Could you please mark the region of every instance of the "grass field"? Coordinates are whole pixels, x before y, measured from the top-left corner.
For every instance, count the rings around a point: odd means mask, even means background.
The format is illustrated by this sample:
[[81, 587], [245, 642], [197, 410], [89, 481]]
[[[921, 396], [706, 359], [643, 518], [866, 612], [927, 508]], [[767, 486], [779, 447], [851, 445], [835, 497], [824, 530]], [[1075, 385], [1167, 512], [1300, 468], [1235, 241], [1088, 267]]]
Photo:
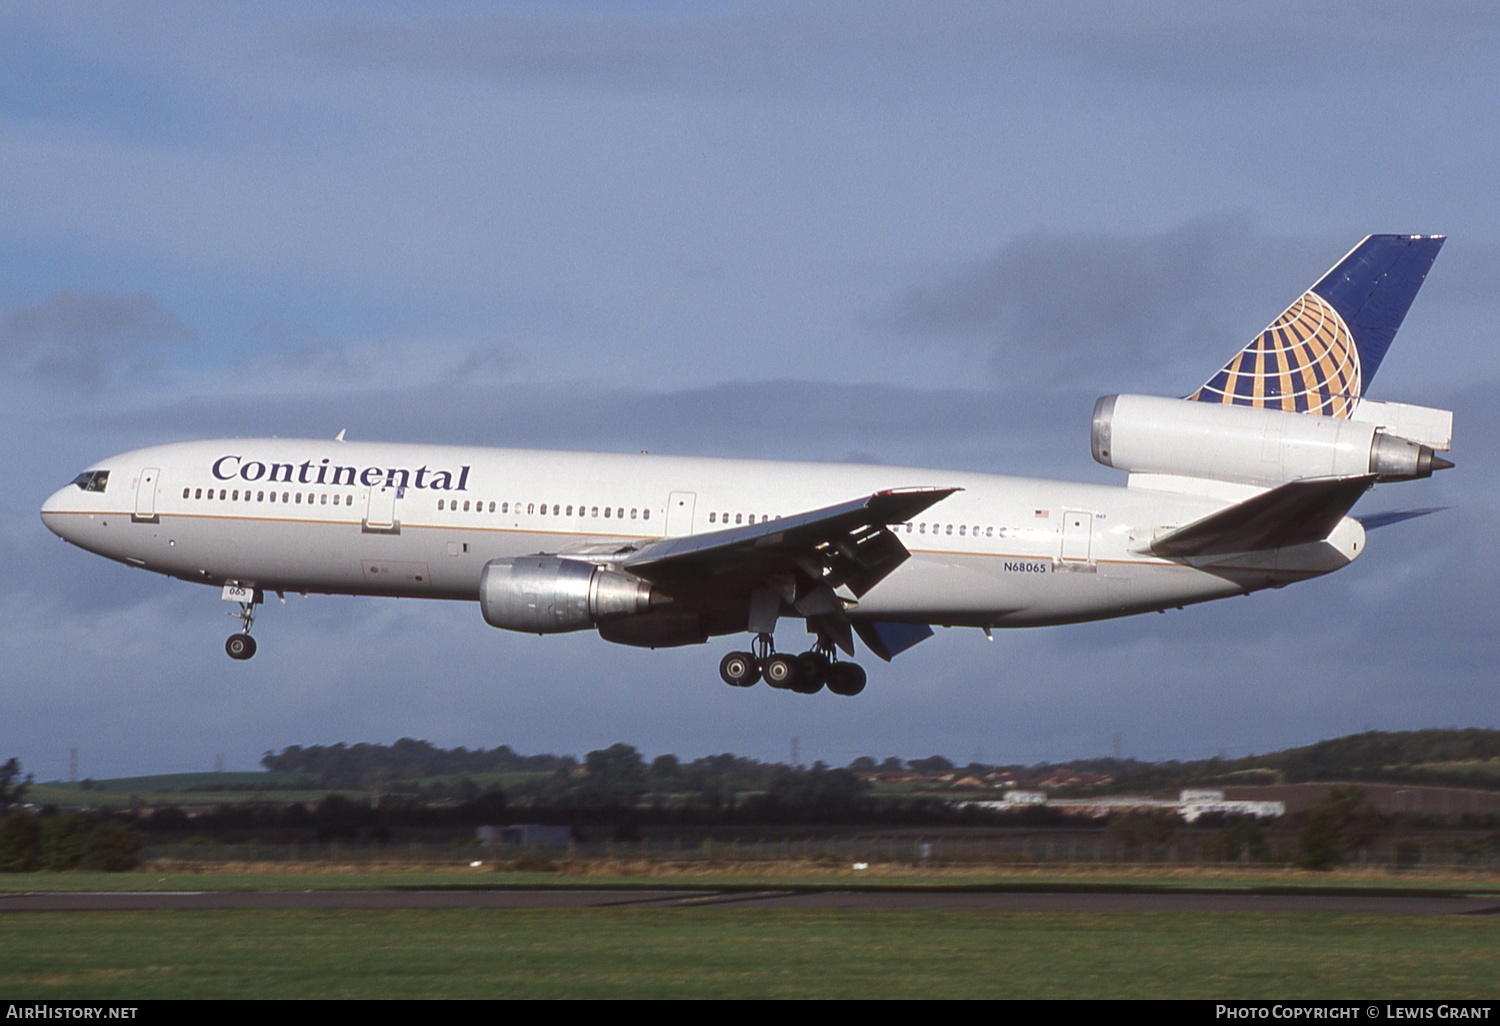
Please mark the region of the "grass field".
[[474, 998], [497, 997], [826, 998], [1011, 997], [1048, 998], [1494, 998], [1500, 989], [1495, 970], [1500, 921], [1494, 918], [1294, 914], [1106, 914], [850, 911], [812, 913], [745, 908], [561, 910], [16, 913], [0, 915], [0, 992], [8, 998]]
[[[63, 998], [330, 997], [867, 997], [1495, 998], [1500, 995], [1500, 917], [1292, 913], [1020, 913], [864, 910], [809, 912], [741, 906], [488, 910], [0, 912], [0, 994], [10, 999]], [[987, 886], [1110, 889], [1388, 889], [1500, 896], [1497, 879], [1357, 873], [1314, 874], [1293, 872], [945, 873], [892, 866], [880, 876], [854, 877], [804, 865], [720, 866], [718, 873], [640, 874], [627, 865], [599, 864], [594, 874], [386, 870], [243, 866], [239, 872], [34, 873], [0, 875], [0, 892], [110, 890], [320, 890], [502, 886], [590, 887]]]

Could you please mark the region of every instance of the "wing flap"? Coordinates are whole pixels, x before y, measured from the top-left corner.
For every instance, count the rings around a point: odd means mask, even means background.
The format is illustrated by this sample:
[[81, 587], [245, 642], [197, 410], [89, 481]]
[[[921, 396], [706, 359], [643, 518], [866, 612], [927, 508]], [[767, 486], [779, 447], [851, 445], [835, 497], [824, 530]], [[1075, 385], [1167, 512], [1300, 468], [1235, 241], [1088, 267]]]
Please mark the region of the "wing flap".
[[934, 635], [931, 625], [881, 621], [861, 621], [854, 624], [854, 628], [869, 649], [884, 661], [888, 662], [899, 654]]
[[1305, 479], [1286, 483], [1154, 538], [1148, 547], [1149, 553], [1164, 557], [1192, 557], [1269, 550], [1325, 540], [1359, 498], [1375, 481], [1373, 474], [1358, 477]]
[[834, 587], [845, 585], [858, 596], [864, 594], [910, 555], [887, 525], [907, 521], [953, 493], [957, 488], [915, 488], [889, 490], [829, 507], [761, 523], [648, 543], [621, 561], [622, 568], [646, 578], [657, 580], [712, 574], [715, 567], [773, 565], [779, 561], [806, 570], [818, 567], [817, 576]]

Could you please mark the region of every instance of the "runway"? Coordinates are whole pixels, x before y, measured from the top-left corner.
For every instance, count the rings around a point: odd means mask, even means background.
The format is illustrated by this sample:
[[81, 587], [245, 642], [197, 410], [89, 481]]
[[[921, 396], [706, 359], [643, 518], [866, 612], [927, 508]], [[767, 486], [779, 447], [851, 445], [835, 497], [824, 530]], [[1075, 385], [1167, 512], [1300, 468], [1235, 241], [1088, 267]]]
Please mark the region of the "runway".
[[1445, 895], [1310, 892], [1304, 893], [1191, 892], [1049, 891], [982, 889], [859, 888], [737, 889], [478, 889], [278, 892], [269, 891], [11, 893], [0, 895], [0, 912], [263, 909], [268, 910], [523, 909], [743, 907], [808, 910], [903, 910], [1021, 912], [1133, 912], [1360, 913], [1390, 915], [1500, 915], [1500, 898]]

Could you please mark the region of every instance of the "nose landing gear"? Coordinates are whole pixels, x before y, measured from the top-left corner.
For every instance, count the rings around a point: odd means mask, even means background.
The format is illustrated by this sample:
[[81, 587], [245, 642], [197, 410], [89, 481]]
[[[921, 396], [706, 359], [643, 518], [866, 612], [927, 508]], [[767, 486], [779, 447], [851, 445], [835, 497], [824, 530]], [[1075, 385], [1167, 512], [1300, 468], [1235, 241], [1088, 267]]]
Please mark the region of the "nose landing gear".
[[238, 661], [248, 660], [256, 654], [257, 643], [250, 633], [255, 617], [255, 603], [253, 597], [251, 601], [238, 601], [239, 611], [227, 614], [241, 620], [243, 625], [241, 631], [230, 636], [225, 643], [225, 650], [229, 657]]

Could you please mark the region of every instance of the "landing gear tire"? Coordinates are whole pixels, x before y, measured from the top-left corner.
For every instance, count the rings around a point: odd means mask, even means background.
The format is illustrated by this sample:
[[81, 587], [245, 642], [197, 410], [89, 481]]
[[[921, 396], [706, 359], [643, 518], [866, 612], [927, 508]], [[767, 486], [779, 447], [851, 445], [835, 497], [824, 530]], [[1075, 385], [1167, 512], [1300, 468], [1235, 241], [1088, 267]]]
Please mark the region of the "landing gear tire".
[[807, 651], [797, 657], [797, 678], [790, 688], [800, 694], [814, 694], [822, 689], [828, 677], [828, 673], [832, 665], [828, 657], [817, 651]]
[[241, 661], [250, 659], [256, 653], [257, 647], [255, 640], [252, 636], [242, 633], [232, 634], [226, 641], [225, 649], [230, 658]]
[[722, 659], [719, 670], [722, 679], [729, 685], [739, 687], [751, 687], [760, 680], [761, 672], [754, 657], [749, 652], [731, 652]]
[[780, 653], [776, 653], [763, 660], [760, 667], [763, 678], [771, 687], [782, 689], [793, 689], [798, 681], [798, 660], [796, 656]]
[[867, 674], [858, 664], [849, 662], [839, 662], [831, 665], [828, 672], [827, 681], [828, 689], [836, 695], [851, 697], [863, 691], [867, 681]]

